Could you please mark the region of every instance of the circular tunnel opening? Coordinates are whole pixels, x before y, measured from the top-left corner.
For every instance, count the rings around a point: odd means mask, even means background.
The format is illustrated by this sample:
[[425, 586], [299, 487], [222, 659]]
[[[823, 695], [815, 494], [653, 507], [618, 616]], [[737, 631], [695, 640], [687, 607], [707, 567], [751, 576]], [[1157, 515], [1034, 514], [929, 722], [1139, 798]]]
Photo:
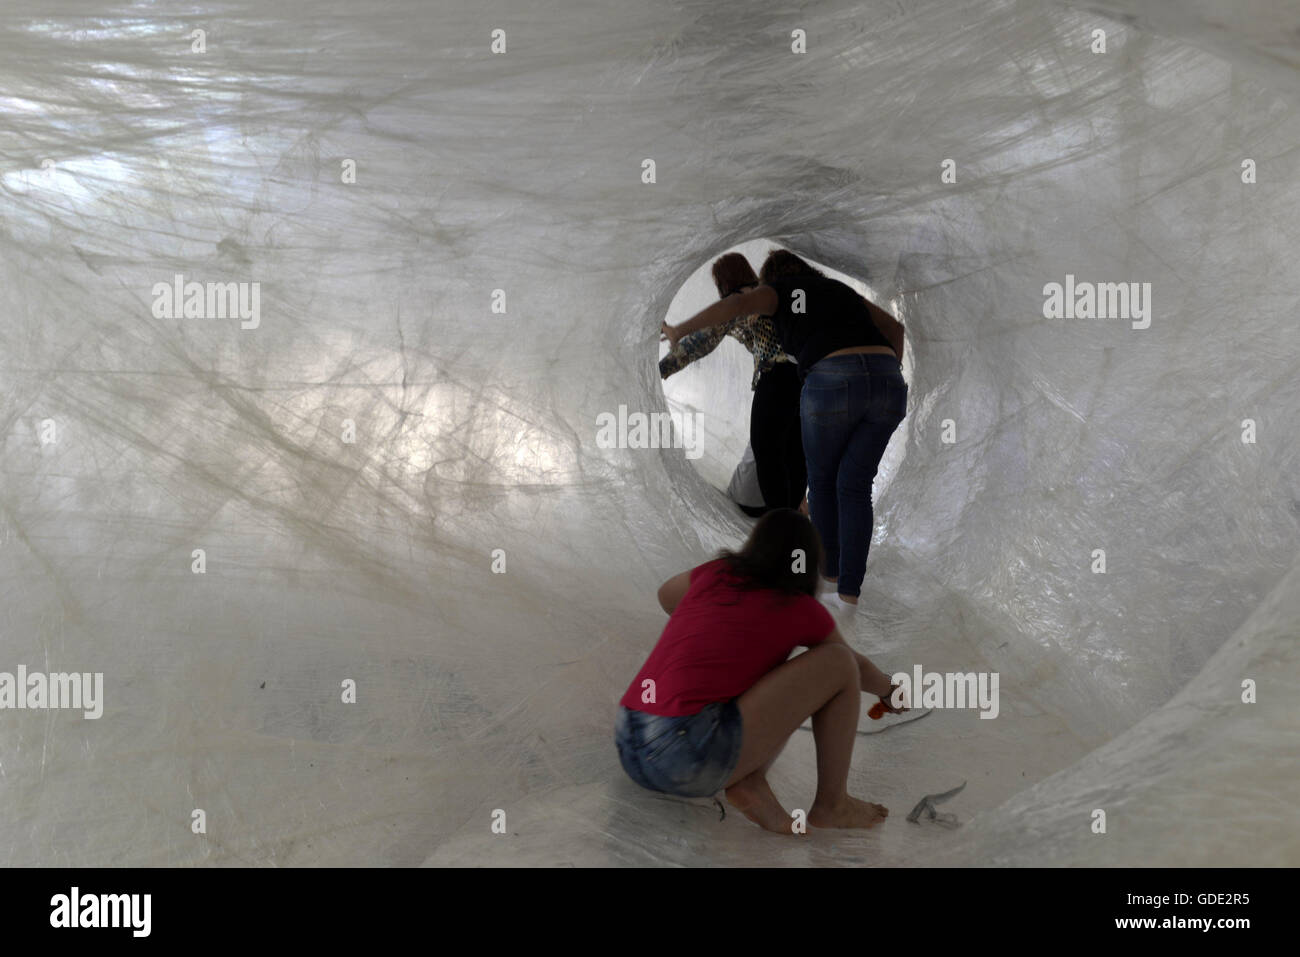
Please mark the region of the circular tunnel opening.
[[[679, 355], [675, 361], [663, 364], [670, 351], [667, 341], [659, 340], [658, 351], [665, 400], [674, 418], [694, 415], [700, 437], [696, 447], [688, 457], [699, 475], [738, 506], [764, 506], [754, 475], [750, 435], [754, 358], [744, 344], [734, 335], [724, 335], [709, 352], [689, 358]], [[713, 262], [730, 252], [743, 255], [757, 274], [770, 250], [790, 248], [772, 239], [759, 237], [721, 250], [698, 265], [674, 295], [664, 320], [669, 324], [680, 324], [718, 299], [719, 292], [712, 275]], [[874, 496], [879, 497], [891, 482], [907, 454], [907, 419], [895, 432], [881, 461], [874, 485]], [[898, 311], [866, 281], [830, 267], [797, 250], [791, 249], [826, 275], [841, 282], [893, 314]], [[911, 383], [913, 363], [912, 349], [905, 347], [902, 366], [905, 379]]]

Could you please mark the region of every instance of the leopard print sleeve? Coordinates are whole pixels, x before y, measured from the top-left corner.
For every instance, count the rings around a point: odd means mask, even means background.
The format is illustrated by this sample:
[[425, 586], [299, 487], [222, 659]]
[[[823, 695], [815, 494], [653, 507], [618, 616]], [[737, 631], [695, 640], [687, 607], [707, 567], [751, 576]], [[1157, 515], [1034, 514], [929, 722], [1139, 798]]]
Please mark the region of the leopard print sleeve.
[[761, 375], [777, 363], [794, 360], [784, 352], [774, 326], [768, 317], [750, 315], [692, 333], [679, 341], [678, 345], [659, 361], [660, 378], [666, 378], [715, 350], [725, 336], [730, 335], [741, 343], [754, 356], [754, 370], [751, 381], [751, 389], [756, 388]]
[[697, 331], [682, 338], [675, 347], [659, 361], [660, 378], [666, 378], [715, 350], [736, 323], [733, 321]]

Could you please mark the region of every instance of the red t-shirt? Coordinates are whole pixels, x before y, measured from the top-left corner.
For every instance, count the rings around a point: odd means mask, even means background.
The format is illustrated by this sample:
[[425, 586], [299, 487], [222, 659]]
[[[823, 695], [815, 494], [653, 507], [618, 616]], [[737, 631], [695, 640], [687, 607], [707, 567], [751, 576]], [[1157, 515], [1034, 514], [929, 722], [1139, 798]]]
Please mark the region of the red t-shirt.
[[[805, 595], [790, 596], [770, 589], [740, 590], [730, 585], [731, 575], [720, 558], [691, 570], [689, 588], [671, 616], [655, 648], [621, 700], [625, 707], [661, 716], [693, 715], [711, 703], [733, 699], [749, 689], [765, 674], [785, 661], [795, 647], [817, 645], [833, 632], [835, 625], [830, 613], [815, 598]], [[649, 693], [641, 683], [648, 679], [654, 681], [654, 702], [643, 700]]]

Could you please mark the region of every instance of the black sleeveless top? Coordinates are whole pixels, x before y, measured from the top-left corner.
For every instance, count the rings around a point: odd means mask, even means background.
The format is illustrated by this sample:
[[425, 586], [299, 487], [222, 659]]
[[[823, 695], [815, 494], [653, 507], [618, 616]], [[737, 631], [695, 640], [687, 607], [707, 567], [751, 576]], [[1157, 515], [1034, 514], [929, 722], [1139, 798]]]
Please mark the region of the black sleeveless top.
[[[832, 352], [851, 347], [878, 346], [893, 347], [871, 319], [866, 302], [861, 295], [842, 282], [815, 274], [779, 277], [767, 283], [778, 295], [778, 310], [770, 317], [785, 351], [796, 357], [801, 378], [806, 376], [812, 365]], [[799, 304], [797, 291], [802, 291], [801, 312], [793, 311]]]

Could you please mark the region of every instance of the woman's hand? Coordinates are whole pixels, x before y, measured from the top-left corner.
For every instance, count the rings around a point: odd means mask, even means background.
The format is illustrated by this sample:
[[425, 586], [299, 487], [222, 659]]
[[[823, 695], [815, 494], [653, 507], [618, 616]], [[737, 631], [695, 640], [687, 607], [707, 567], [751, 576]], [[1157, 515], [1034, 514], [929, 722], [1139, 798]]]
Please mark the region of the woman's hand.
[[896, 691], [899, 689], [900, 685], [891, 685], [890, 692], [886, 695], [878, 697], [886, 712], [898, 714], [909, 710], [906, 706], [894, 707], [892, 700]]
[[675, 349], [678, 343], [682, 337], [682, 333], [678, 327], [672, 326], [665, 322], [661, 323], [661, 339], [669, 342], [670, 349]]

